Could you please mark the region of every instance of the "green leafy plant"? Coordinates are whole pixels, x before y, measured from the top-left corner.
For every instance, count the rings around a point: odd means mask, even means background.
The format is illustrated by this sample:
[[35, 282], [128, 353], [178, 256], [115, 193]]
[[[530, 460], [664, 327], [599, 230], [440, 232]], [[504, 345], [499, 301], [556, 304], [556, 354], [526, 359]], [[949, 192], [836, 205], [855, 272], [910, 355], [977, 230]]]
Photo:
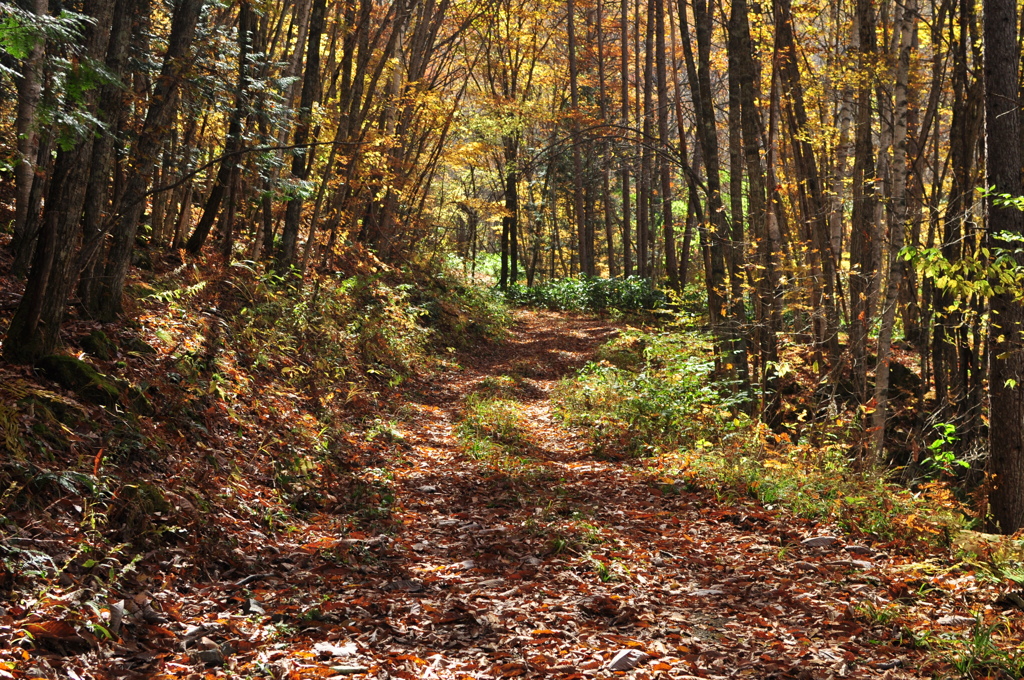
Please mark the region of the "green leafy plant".
[[606, 279], [595, 277], [580, 276], [575, 278], [555, 279], [528, 288], [518, 283], [509, 287], [505, 294], [507, 300], [512, 304], [542, 307], [564, 311], [596, 311], [615, 310], [627, 312], [649, 311], [663, 307], [667, 301], [666, 295], [654, 287], [649, 280], [634, 276], [618, 279]]
[[710, 433], [716, 439], [731, 428], [750, 421], [733, 414], [734, 398], [727, 383], [711, 378], [714, 364], [702, 339], [677, 333], [643, 334], [642, 342], [633, 334], [616, 340], [601, 353], [613, 357], [622, 367], [603, 361], [589, 363], [574, 377], [557, 385], [554, 396], [557, 412], [567, 423], [589, 428], [597, 452], [607, 454], [650, 455], [707, 439]]
[[903, 614], [903, 610], [900, 606], [892, 604], [880, 606], [871, 601], [865, 601], [854, 608], [865, 620], [874, 625], [881, 626], [887, 626], [897, 619]]
[[484, 440], [498, 445], [499, 449], [521, 446], [525, 440], [525, 433], [521, 405], [513, 400], [488, 396], [482, 392], [470, 396], [466, 403], [466, 415], [457, 428], [458, 435], [468, 445], [478, 440]]
[[950, 423], [939, 423], [934, 425], [936, 432], [936, 437], [928, 446], [929, 455], [922, 459], [922, 465], [931, 476], [945, 475], [950, 476], [954, 475], [956, 467], [967, 468], [971, 465], [966, 461], [957, 457], [952, 447], [959, 439], [956, 435], [956, 426]]

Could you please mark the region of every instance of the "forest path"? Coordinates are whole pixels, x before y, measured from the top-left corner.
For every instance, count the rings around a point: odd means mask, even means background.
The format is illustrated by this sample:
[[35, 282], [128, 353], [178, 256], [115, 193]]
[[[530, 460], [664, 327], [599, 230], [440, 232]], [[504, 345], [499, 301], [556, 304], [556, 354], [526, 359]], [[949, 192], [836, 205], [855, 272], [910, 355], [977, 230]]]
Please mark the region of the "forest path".
[[[651, 461], [620, 462], [596, 458], [586, 433], [565, 428], [552, 416], [551, 394], [556, 382], [584, 364], [617, 330], [613, 324], [593, 318], [542, 312], [522, 312], [508, 341], [460, 355], [461, 366], [418, 386], [398, 410], [402, 418], [393, 468], [398, 500], [394, 517], [399, 530], [382, 548], [373, 578], [342, 595], [364, 613], [353, 630], [369, 669], [401, 678], [608, 677], [626, 669], [636, 678], [734, 678], [931, 677], [917, 666], [920, 653], [893, 643], [894, 630], [868, 624], [857, 608], [882, 606], [891, 596], [875, 574], [888, 557], [839, 540], [825, 547], [802, 546], [800, 540], [819, 535], [810, 524], [748, 502], [719, 504], [709, 492], [692, 492], [661, 477]], [[509, 397], [525, 418], [518, 436], [499, 450], [470, 456], [456, 431], [473, 393]], [[614, 669], [609, 664], [625, 649], [644, 653]]]
[[[657, 459], [606, 460], [595, 454], [589, 433], [562, 426], [552, 414], [551, 396], [559, 379], [582, 366], [618, 329], [613, 323], [594, 318], [543, 312], [520, 312], [508, 340], [453, 354], [446, 370], [402, 385], [390, 395], [388, 414], [362, 432], [354, 428], [341, 455], [353, 465], [351, 479], [325, 491], [350, 508], [316, 514], [279, 532], [254, 535], [250, 551], [236, 550], [249, 567], [212, 574], [204, 584], [166, 579], [139, 645], [119, 648], [120, 656], [99, 663], [94, 678], [342, 678], [456, 680], [521, 677], [578, 680], [626, 675], [637, 679], [748, 678], [935, 678], [936, 668], [892, 621], [903, 600], [935, 597], [933, 616], [960, 614], [946, 630], [968, 631], [970, 601], [961, 595], [954, 608], [951, 582], [916, 583], [899, 568], [914, 557], [855, 545], [811, 523], [745, 499], [718, 500], [712, 491], [690, 488], [665, 477]], [[504, 411], [522, 416], [500, 445], [473, 447], [458, 431], [482, 396], [501, 397]], [[351, 507], [364, 514], [353, 522]], [[824, 546], [803, 543], [814, 537]]]

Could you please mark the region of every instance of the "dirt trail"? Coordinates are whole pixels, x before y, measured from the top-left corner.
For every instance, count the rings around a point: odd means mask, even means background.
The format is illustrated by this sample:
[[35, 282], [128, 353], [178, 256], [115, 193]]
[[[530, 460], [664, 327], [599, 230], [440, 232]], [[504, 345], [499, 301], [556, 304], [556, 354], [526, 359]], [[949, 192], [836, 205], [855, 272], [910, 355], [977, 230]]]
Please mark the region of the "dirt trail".
[[[708, 493], [693, 493], [658, 478], [657, 471], [594, 458], [585, 435], [559, 426], [550, 413], [550, 393], [556, 381], [592, 358], [594, 349], [617, 331], [601, 320], [533, 312], [522, 314], [509, 342], [463, 357], [463, 368], [422, 387], [408, 404], [402, 467], [396, 468], [395, 479], [402, 489], [398, 518], [404, 528], [387, 544], [385, 583], [368, 584], [354, 595], [379, 626], [368, 648], [376, 664], [391, 675], [405, 678], [524, 677], [608, 677], [613, 658], [622, 650], [636, 650], [645, 656], [631, 672], [635, 677], [782, 678], [915, 677], [916, 652], [892, 645], [893, 630], [871, 629], [855, 612], [857, 604], [889, 597], [872, 574], [887, 557], [839, 540], [827, 547], [801, 547], [800, 540], [817, 535], [812, 527], [753, 505], [718, 505]], [[509, 455], [479, 460], [466, 456], [453, 434], [467, 397], [484, 379], [502, 375], [518, 377], [517, 395], [530, 425], [529, 444]]]
[[[910, 590], [890, 568], [895, 558], [839, 539], [821, 548], [800, 543], [824, 530], [747, 501], [718, 502], [710, 492], [691, 490], [664, 477], [652, 461], [608, 461], [594, 456], [587, 433], [565, 429], [551, 415], [550, 394], [557, 380], [583, 365], [618, 330], [609, 321], [540, 312], [523, 312], [508, 340], [456, 356], [459, 365], [426, 381], [402, 385], [391, 406], [392, 420], [368, 445], [365, 435], [353, 432], [352, 446], [373, 446], [374, 467], [361, 470], [388, 510], [358, 531], [340, 515], [326, 513], [273, 535], [254, 535], [246, 571], [232, 567], [201, 584], [173, 578], [174, 564], [148, 592], [135, 597], [147, 617], [112, 655], [87, 662], [88, 678], [155, 678], [272, 677], [276, 680], [342, 677], [465, 680], [471, 678], [607, 678], [624, 672], [635, 678], [933, 678], [933, 670], [921, 666], [922, 652], [897, 644], [901, 634], [883, 614], [895, 596]], [[527, 422], [521, 442], [501, 455], [470, 456], [455, 435], [469, 395], [504, 375]]]

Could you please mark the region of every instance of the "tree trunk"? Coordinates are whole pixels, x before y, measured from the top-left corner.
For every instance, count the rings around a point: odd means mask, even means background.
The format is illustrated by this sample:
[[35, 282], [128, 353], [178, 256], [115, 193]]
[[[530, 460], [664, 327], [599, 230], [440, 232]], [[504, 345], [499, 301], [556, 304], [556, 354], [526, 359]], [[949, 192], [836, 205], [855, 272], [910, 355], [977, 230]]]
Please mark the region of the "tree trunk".
[[135, 244], [135, 238], [146, 203], [146, 190], [155, 169], [164, 135], [173, 118], [177, 105], [179, 90], [190, 64], [188, 57], [198, 21], [205, 0], [182, 0], [173, 14], [167, 48], [160, 74], [152, 94], [145, 121], [132, 153], [131, 168], [120, 204], [119, 217], [113, 232], [113, 237], [101, 285], [96, 287], [96, 299], [90, 304], [101, 320], [111, 321], [121, 313], [124, 285]]
[[[126, 113], [128, 109], [122, 89], [116, 83], [104, 83], [98, 89], [97, 98], [101, 105], [98, 117], [106, 130], [94, 140], [82, 224], [84, 243], [79, 259], [80, 276], [78, 294], [88, 312], [93, 314], [98, 311], [92, 306], [99, 281], [98, 274], [103, 262], [100, 257], [105, 235], [105, 222], [110, 219], [109, 210], [111, 202], [111, 179], [116, 170], [116, 149], [118, 133], [127, 127]], [[140, 0], [116, 0], [105, 65], [110, 73], [123, 77], [133, 32], [133, 21], [140, 11]]]
[[[502, 219], [502, 233], [503, 245], [507, 242], [508, 264], [508, 272], [507, 285], [515, 285], [518, 279], [518, 218], [519, 208], [518, 185], [518, 153], [519, 141], [513, 136], [505, 136], [503, 140], [504, 171], [503, 171], [505, 214]], [[503, 273], [505, 268], [503, 262]]]
[[[859, 85], [855, 137], [855, 158], [853, 172], [853, 207], [850, 252], [851, 268], [850, 277], [850, 342], [852, 382], [855, 394], [863, 405], [868, 401], [867, 366], [867, 344], [874, 311], [871, 305], [876, 293], [872, 288], [878, 266], [875, 256], [875, 244], [878, 226], [875, 222], [875, 205], [877, 198], [875, 193], [872, 94], [871, 79], [866, 79]], [[872, 0], [857, 0], [857, 17], [859, 44], [858, 58], [860, 71], [867, 74], [874, 67], [876, 37]]]
[[568, 55], [570, 78], [570, 88], [571, 122], [574, 199], [574, 214], [576, 222], [578, 255], [581, 273], [590, 274], [593, 266], [588, 259], [589, 250], [587, 241], [588, 227], [585, 222], [583, 175], [581, 140], [579, 120], [579, 95], [577, 49], [575, 31], [575, 0], [567, 0], [567, 21]]
[[[309, 24], [305, 67], [300, 98], [299, 113], [295, 128], [293, 143], [295, 147], [291, 170], [292, 183], [301, 184], [308, 180], [311, 156], [306, 146], [309, 140], [311, 117], [320, 81], [320, 43], [325, 24], [326, 0], [313, 0]], [[281, 271], [285, 271], [295, 263], [303, 203], [301, 186], [293, 189], [286, 206], [285, 219], [280, 251], [277, 258], [277, 268]]]
[[733, 0], [729, 24], [730, 80], [736, 79], [737, 102], [741, 109], [741, 120], [743, 151], [747, 181], [748, 212], [751, 236], [756, 239], [759, 264], [759, 269], [755, 283], [761, 313], [758, 342], [760, 354], [762, 400], [760, 417], [772, 428], [779, 425], [778, 364], [778, 343], [781, 330], [779, 246], [776, 236], [769, 227], [769, 215], [764, 168], [761, 159], [761, 134], [760, 115], [756, 102], [759, 97], [758, 76], [749, 29], [747, 0]]
[[244, 142], [242, 131], [247, 105], [247, 67], [255, 18], [249, 2], [244, 0], [239, 7], [237, 38], [239, 48], [234, 107], [230, 116], [223, 154], [214, 185], [208, 197], [199, 222], [186, 244], [186, 249], [192, 256], [199, 253], [208, 237], [220, 209], [222, 201], [230, 186], [231, 180], [241, 159], [241, 154]]
[[[27, 233], [31, 203], [32, 185], [36, 178], [36, 164], [39, 148], [39, 133], [36, 113], [42, 90], [42, 69], [45, 46], [43, 40], [38, 40], [21, 64], [21, 77], [16, 80], [18, 100], [15, 125], [18, 153], [18, 159], [15, 168], [15, 217], [12, 250], [15, 254], [22, 248], [30, 247], [24, 242], [30, 240]], [[48, 0], [32, 0], [32, 12], [42, 17], [48, 14]]]
[[[6, 360], [17, 363], [33, 363], [56, 348], [69, 294], [76, 275], [76, 251], [81, 241], [80, 223], [86, 195], [89, 167], [94, 140], [94, 129], [84, 130], [70, 145], [59, 150], [55, 161], [32, 263], [24, 292], [9, 326], [3, 348], [3, 355]], [[90, 18], [94, 21], [86, 31], [83, 55], [86, 59], [102, 60], [107, 49], [114, 6], [113, 0], [92, 2]], [[97, 103], [94, 92], [85, 92], [83, 104], [84, 109], [95, 116]]]
[[675, 238], [672, 207], [673, 193], [671, 175], [671, 166], [667, 154], [672, 145], [669, 135], [668, 119], [670, 108], [668, 89], [668, 80], [666, 47], [665, 0], [655, 0], [656, 16], [656, 51], [658, 102], [658, 126], [659, 146], [662, 151], [659, 155], [659, 164], [661, 187], [662, 218], [665, 256], [665, 269], [669, 285], [674, 291], [679, 289], [678, 263], [676, 257]]
[[[606, 253], [609, 277], [615, 278], [618, 274], [618, 268], [615, 255], [614, 240], [614, 228], [612, 216], [609, 143], [603, 139], [600, 148], [600, 161], [602, 181], [602, 197], [604, 232], [606, 244]], [[605, 64], [606, 60], [604, 32], [604, 0], [597, 0], [596, 23], [598, 62], [599, 103], [602, 124], [607, 124], [611, 122], [608, 102]]]
[[[631, 245], [631, 211], [630, 162], [628, 156], [623, 158], [620, 173], [622, 213], [622, 225], [621, 229], [622, 237], [623, 257], [622, 262], [624, 276], [628, 277], [633, 274]], [[624, 130], [628, 130], [630, 125], [629, 104], [629, 53], [628, 30], [628, 0], [621, 0], [620, 7], [621, 92], [620, 97], [620, 122]]]
[[652, 279], [652, 249], [650, 239], [651, 225], [654, 220], [653, 210], [654, 174], [654, 152], [653, 145], [655, 137], [654, 75], [655, 25], [655, 6], [648, 2], [647, 9], [644, 48], [643, 85], [643, 101], [641, 113], [643, 120], [640, 154], [641, 161], [638, 182], [637, 196], [638, 202], [637, 229], [637, 270], [640, 277]]
[[[825, 351], [833, 366], [839, 357], [839, 331], [837, 259], [837, 244], [832, 241], [827, 215], [826, 201], [823, 195], [815, 151], [807, 137], [809, 122], [804, 100], [793, 28], [790, 0], [775, 0], [776, 21], [776, 49], [779, 77], [786, 95], [786, 115], [793, 147], [793, 159], [798, 178], [797, 189], [802, 216], [811, 231], [813, 246], [808, 258], [811, 271], [812, 309], [813, 336], [818, 352]], [[838, 207], [834, 213], [839, 222], [837, 231], [841, 232], [841, 195]], [[841, 190], [843, 182], [837, 181], [836, 190]], [[840, 143], [839, 152], [846, 148]]]
[[707, 279], [709, 314], [713, 328], [726, 345], [728, 362], [739, 383], [739, 389], [744, 392], [749, 390], [746, 342], [741, 332], [742, 318], [736, 315], [742, 307], [742, 301], [732, 301], [726, 274], [727, 244], [730, 238], [730, 230], [722, 201], [718, 142], [710, 76], [711, 17], [705, 0], [694, 0], [693, 4], [698, 60], [694, 62], [686, 16], [685, 0], [679, 0], [681, 35], [694, 104], [697, 129], [706, 174], [707, 196], [707, 217], [712, 225], [707, 234], [709, 241], [709, 269]]
[[[1011, 534], [1024, 526], [1024, 335], [1024, 308], [1018, 296], [1018, 290], [999, 291], [991, 300], [992, 322], [990, 360], [990, 465], [995, 481], [989, 499], [994, 523], [1001, 532]], [[990, 190], [1019, 197], [1022, 193], [1020, 146], [1006, 140], [1018, 140], [1020, 135], [1017, 69], [1020, 57], [1017, 36], [1015, 4], [1012, 0], [984, 0], [984, 58], [985, 86], [987, 183]], [[1019, 237], [1024, 231], [1022, 213], [1014, 207], [998, 205], [990, 194], [987, 200], [989, 243], [1013, 251], [1017, 245], [1002, 238], [1003, 233]]]
[[890, 235], [890, 245], [886, 254], [888, 275], [882, 309], [881, 322], [878, 338], [874, 393], [875, 410], [872, 416], [873, 456], [877, 463], [883, 460], [887, 414], [892, 335], [901, 288], [905, 275], [905, 261], [900, 255], [904, 242], [908, 219], [907, 202], [907, 129], [909, 69], [911, 45], [917, 16], [916, 0], [906, 0], [898, 21], [899, 38], [894, 95], [892, 186], [888, 224]]

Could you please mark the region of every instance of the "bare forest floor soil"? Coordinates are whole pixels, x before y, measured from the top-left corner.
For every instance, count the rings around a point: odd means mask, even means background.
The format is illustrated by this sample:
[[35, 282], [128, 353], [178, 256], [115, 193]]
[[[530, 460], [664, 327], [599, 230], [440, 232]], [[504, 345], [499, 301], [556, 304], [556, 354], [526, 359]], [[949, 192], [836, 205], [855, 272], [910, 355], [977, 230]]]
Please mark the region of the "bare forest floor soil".
[[[946, 631], [969, 627], [978, 595], [942, 576], [921, 583], [906, 575], [904, 565], [920, 559], [893, 546], [871, 545], [744, 499], [718, 499], [713, 491], [688, 488], [662, 476], [656, 460], [607, 460], [595, 455], [586, 433], [562, 427], [552, 413], [551, 394], [558, 380], [583, 365], [618, 329], [606, 320], [543, 312], [519, 312], [509, 340], [458, 355], [439, 374], [400, 386], [378, 430], [360, 441], [374, 450], [378, 480], [391, 511], [357, 531], [331, 513], [307, 515], [302, 521], [283, 517], [279, 531], [241, 540], [235, 568], [196, 573], [185, 568], [196, 557], [184, 553], [149, 571], [147, 585], [106, 612], [115, 640], [70, 638], [56, 621], [35, 623], [36, 648], [5, 653], [0, 678], [19, 677], [3, 669], [32, 669], [40, 676], [78, 678], [321, 678], [350, 676], [376, 678], [611, 678], [895, 678], [935, 677], [942, 672], [884, 612], [912, 601]], [[522, 437], [500, 455], [471, 456], [457, 434], [468, 398], [499, 376], [509, 376], [524, 422]]]

